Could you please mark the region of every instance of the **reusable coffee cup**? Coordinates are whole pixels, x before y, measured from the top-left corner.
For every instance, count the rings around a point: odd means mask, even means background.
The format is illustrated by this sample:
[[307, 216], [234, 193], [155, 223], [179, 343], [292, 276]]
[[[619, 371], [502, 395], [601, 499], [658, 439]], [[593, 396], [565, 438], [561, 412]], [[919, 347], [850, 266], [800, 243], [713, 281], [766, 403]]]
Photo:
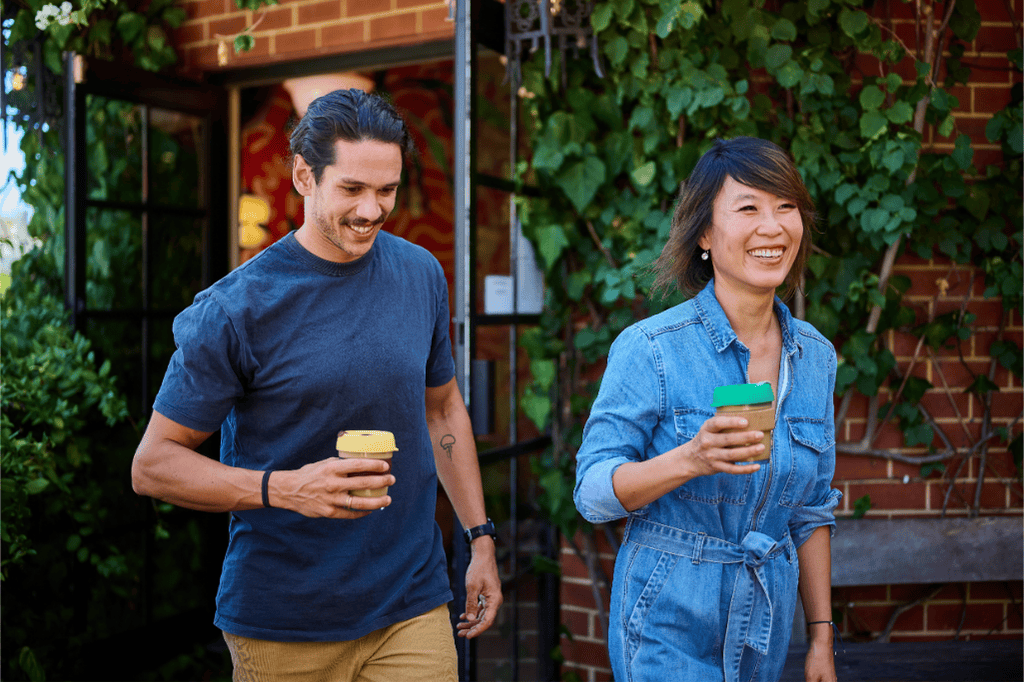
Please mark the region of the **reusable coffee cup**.
[[775, 424], [775, 412], [773, 406], [774, 395], [771, 386], [768, 382], [753, 384], [737, 384], [717, 387], [714, 391], [712, 407], [716, 408], [716, 415], [742, 416], [748, 420], [748, 427], [743, 429], [726, 429], [722, 433], [756, 430], [764, 432], [764, 437], [762, 441], [766, 448], [762, 455], [751, 458], [751, 461], [766, 460], [770, 458], [772, 446], [772, 434]]
[[[345, 430], [339, 432], [337, 438], [337, 448], [339, 457], [348, 458], [391, 459], [397, 449], [393, 433], [386, 431], [361, 431]], [[358, 489], [350, 491], [353, 496], [368, 497], [379, 497], [387, 494], [388, 486], [375, 489]]]

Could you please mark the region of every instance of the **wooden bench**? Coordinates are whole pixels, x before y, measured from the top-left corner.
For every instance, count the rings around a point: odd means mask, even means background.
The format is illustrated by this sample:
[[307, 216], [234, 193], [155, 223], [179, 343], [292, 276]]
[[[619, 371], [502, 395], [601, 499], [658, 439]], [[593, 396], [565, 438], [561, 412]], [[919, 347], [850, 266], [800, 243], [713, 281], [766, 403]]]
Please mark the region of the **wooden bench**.
[[[995, 581], [1020, 581], [1024, 576], [1024, 525], [1020, 516], [1008, 517], [872, 520], [839, 520], [832, 544], [832, 586], [837, 587], [897, 584], [936, 584]], [[909, 643], [867, 642], [846, 642], [835, 658], [839, 682], [995, 682], [1024, 680], [1022, 640], [975, 640]], [[802, 682], [806, 635], [802, 608], [797, 607], [793, 637], [782, 681]]]

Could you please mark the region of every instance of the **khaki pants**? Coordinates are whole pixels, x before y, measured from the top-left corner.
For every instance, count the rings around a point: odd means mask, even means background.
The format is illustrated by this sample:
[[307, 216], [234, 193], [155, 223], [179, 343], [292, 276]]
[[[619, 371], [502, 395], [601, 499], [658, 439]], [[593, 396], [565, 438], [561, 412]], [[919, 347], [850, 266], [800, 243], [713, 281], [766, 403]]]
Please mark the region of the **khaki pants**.
[[234, 682], [422, 682], [457, 682], [457, 655], [447, 606], [443, 605], [427, 613], [373, 632], [357, 640], [337, 642], [278, 642], [255, 639], [223, 633], [231, 654]]

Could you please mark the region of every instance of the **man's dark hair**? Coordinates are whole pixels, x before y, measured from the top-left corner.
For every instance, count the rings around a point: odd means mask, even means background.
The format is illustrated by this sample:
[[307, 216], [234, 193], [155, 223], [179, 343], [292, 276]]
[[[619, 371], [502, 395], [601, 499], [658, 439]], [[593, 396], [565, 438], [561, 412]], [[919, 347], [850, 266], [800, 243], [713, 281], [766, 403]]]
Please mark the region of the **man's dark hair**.
[[311, 168], [316, 182], [320, 181], [325, 167], [335, 162], [335, 142], [340, 139], [352, 142], [371, 140], [397, 144], [401, 150], [403, 162], [416, 151], [406, 124], [393, 105], [381, 96], [356, 89], [334, 91], [318, 98], [310, 104], [305, 114], [292, 131], [290, 137], [290, 148], [293, 155], [300, 155]]
[[785, 282], [785, 295], [789, 295], [797, 288], [811, 248], [811, 233], [814, 227], [815, 213], [813, 201], [795, 165], [783, 149], [770, 141], [749, 137], [740, 137], [730, 140], [715, 140], [712, 146], [698, 161], [687, 181], [682, 184], [672, 220], [670, 236], [660, 256], [652, 265], [656, 275], [654, 289], [669, 290], [673, 284], [690, 297], [699, 292], [713, 276], [713, 258], [703, 261], [699, 241], [712, 225], [714, 203], [727, 176], [744, 185], [767, 192], [794, 202], [800, 212], [803, 230], [799, 251]]

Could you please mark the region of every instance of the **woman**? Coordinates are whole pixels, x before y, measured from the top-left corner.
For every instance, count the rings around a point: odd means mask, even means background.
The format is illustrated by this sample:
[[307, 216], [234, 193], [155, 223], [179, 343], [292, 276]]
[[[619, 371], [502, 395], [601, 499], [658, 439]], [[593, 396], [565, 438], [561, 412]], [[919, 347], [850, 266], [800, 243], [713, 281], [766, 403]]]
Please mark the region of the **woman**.
[[[793, 163], [779, 146], [753, 137], [716, 142], [697, 164], [678, 201], [668, 242], [655, 266], [658, 288], [674, 283], [692, 299], [625, 329], [613, 344], [601, 388], [588, 421], [577, 460], [576, 507], [594, 524], [629, 517], [613, 580], [608, 641], [616, 681], [778, 680], [784, 666], [798, 591], [804, 605], [810, 644], [805, 665], [807, 682], [835, 681], [830, 600], [830, 538], [840, 493], [831, 489], [835, 450], [833, 400], [836, 360], [835, 348], [810, 325], [795, 319], [774, 292], [785, 283], [792, 292], [806, 263], [813, 220], [813, 203]], [[738, 416], [714, 416], [713, 391], [719, 385], [770, 382], [775, 400], [776, 419], [769, 459], [760, 464], [749, 461], [764, 454], [763, 435]]]

